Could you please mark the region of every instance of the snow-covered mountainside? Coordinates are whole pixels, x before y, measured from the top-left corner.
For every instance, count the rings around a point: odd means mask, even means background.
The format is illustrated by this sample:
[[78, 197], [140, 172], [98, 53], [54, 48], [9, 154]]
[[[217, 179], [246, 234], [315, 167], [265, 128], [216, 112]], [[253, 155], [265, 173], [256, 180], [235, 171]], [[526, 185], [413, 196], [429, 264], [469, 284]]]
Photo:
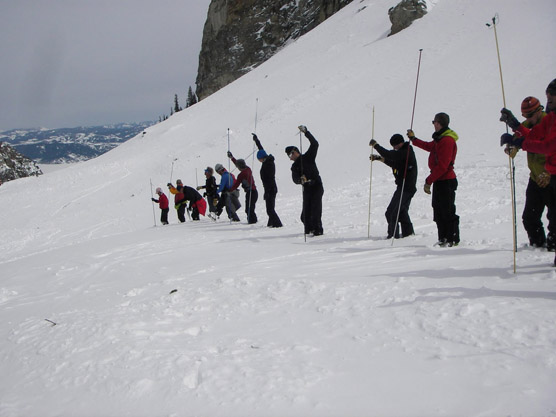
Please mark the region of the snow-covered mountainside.
[[[556, 3], [552, 0], [436, 0], [428, 14], [397, 35], [386, 37], [390, 27], [387, 12], [398, 0], [357, 0], [245, 76], [192, 107], [177, 114], [100, 157], [35, 178], [12, 181], [0, 187], [0, 308], [3, 325], [0, 329], [0, 417], [9, 416], [475, 416], [550, 416], [556, 414], [556, 272], [552, 264], [555, 254], [529, 247], [520, 220], [528, 171], [523, 153], [516, 157], [518, 249], [513, 273], [512, 220], [508, 159], [498, 144], [505, 127], [498, 121], [503, 101], [493, 28], [485, 25], [496, 14], [507, 106], [518, 115], [522, 98], [533, 94], [544, 102], [544, 89], [555, 76], [556, 59], [549, 46], [556, 27]], [[411, 127], [423, 139], [431, 138], [433, 115], [441, 110], [451, 115], [451, 126], [460, 136], [455, 167], [459, 183], [456, 200], [463, 242], [456, 248], [437, 248], [430, 196], [421, 192], [427, 169], [427, 153], [417, 149], [419, 188], [410, 210], [417, 235], [387, 242], [384, 212], [395, 187], [390, 169], [374, 162], [371, 177], [368, 144], [374, 128], [374, 138], [385, 147], [391, 135]], [[285, 227], [268, 230], [262, 198], [257, 205], [260, 224], [233, 223], [223, 219], [178, 224], [172, 207], [169, 226], [159, 226], [159, 209], [151, 203], [152, 188], [180, 178], [190, 186], [202, 181], [204, 167], [227, 162], [228, 147], [258, 172], [260, 164], [252, 158], [254, 130], [269, 153], [276, 155], [278, 189], [277, 210]], [[305, 123], [320, 143], [317, 161], [324, 183], [324, 236], [305, 240], [300, 219], [301, 189], [292, 183], [285, 145], [301, 145], [297, 125]], [[420, 48], [422, 52], [416, 104], [412, 113]]]
[[78, 162], [94, 158], [110, 150], [140, 133], [154, 122], [143, 122], [141, 123], [122, 123], [113, 125], [50, 129], [18, 129], [0, 132], [0, 140], [8, 143], [20, 152], [39, 163], [52, 164], [71, 163]]

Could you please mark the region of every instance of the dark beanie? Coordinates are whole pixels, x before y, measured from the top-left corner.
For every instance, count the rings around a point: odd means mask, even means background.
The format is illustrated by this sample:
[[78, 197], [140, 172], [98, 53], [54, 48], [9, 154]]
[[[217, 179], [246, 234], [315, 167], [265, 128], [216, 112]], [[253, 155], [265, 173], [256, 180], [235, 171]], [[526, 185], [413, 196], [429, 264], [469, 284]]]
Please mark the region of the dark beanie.
[[555, 79], [551, 81], [546, 90], [546, 94], [547, 93], [551, 95], [556, 95], [556, 79]]
[[295, 146], [289, 146], [285, 148], [285, 153], [289, 155], [291, 152], [295, 150], [295, 151], [299, 153], [299, 149]]
[[246, 168], [246, 163], [244, 159], [237, 159], [235, 163], [238, 169], [242, 170]]
[[404, 142], [404, 139], [402, 135], [400, 134], [394, 134], [390, 139], [390, 145], [393, 147], [400, 144]]
[[450, 118], [448, 114], [444, 113], [438, 113], [437, 115], [436, 113], [434, 120], [438, 122], [441, 126], [445, 128], [449, 126], [450, 120]]

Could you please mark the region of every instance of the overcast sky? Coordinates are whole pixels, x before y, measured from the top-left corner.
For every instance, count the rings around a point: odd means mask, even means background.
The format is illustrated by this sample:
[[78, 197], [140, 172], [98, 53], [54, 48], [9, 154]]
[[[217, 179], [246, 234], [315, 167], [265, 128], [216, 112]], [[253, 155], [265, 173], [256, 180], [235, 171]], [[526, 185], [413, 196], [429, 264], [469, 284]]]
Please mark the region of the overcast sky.
[[203, 29], [210, 0], [0, 0], [0, 131], [16, 128], [46, 127], [51, 128], [100, 125], [109, 123], [157, 120], [160, 115], [170, 113], [174, 94], [178, 94], [181, 106], [185, 106], [188, 86], [194, 88]]

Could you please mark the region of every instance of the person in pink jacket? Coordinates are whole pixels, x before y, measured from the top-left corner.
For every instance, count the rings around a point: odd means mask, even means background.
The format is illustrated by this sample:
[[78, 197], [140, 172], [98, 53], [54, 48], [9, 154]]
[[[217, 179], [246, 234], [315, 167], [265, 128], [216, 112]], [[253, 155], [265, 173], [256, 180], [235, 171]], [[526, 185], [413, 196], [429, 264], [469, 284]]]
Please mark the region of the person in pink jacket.
[[438, 237], [438, 246], [447, 247], [457, 246], [460, 242], [459, 229], [459, 217], [456, 213], [455, 198], [458, 183], [454, 168], [457, 151], [458, 134], [449, 128], [450, 119], [447, 113], [437, 113], [434, 118], [433, 123], [435, 131], [432, 136], [433, 140], [428, 142], [416, 138], [414, 133], [410, 128], [406, 133], [414, 146], [429, 152], [428, 165], [431, 172], [425, 181], [424, 190], [426, 194], [432, 194], [433, 219], [437, 225]]
[[156, 190], [156, 194], [158, 195], [158, 199], [152, 198], [152, 201], [159, 204], [159, 208], [161, 209], [161, 216], [160, 220], [163, 226], [168, 224], [169, 202], [167, 196], [163, 193], [161, 188], [159, 186]]

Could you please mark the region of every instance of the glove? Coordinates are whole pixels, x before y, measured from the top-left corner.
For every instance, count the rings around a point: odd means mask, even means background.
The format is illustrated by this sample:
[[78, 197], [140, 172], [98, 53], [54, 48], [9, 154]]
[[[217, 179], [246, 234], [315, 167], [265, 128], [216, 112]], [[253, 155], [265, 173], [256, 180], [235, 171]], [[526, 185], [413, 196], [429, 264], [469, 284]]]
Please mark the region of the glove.
[[407, 132], [407, 138], [408, 136], [409, 140], [411, 140], [415, 139], [415, 135], [412, 129], [408, 129]]
[[512, 142], [511, 146], [516, 148], [521, 149], [522, 147], [523, 141], [526, 139], [523, 137], [519, 137], [521, 138], [514, 138], [513, 142]]
[[213, 201], [213, 205], [216, 206], [217, 206], [219, 202], [218, 198], [214, 198]]
[[516, 155], [519, 150], [519, 148], [509, 145], [508, 144], [504, 150], [505, 153], [513, 159]]
[[512, 130], [516, 130], [520, 125], [519, 121], [517, 120], [511, 111], [505, 108], [501, 109], [501, 114], [500, 121], [506, 123]]
[[382, 156], [374, 154], [371, 154], [369, 158], [372, 161], [384, 161], [384, 158]]
[[377, 143], [376, 140], [372, 139], [371, 139], [369, 143], [369, 147], [370, 146], [374, 147]]
[[207, 194], [205, 191], [203, 194], [203, 197], [206, 197], [207, 195]]
[[202, 186], [198, 186], [197, 185], [196, 190], [201, 190], [203, 187]]
[[151, 198], [152, 202], [158, 203], [157, 202], [159, 201], [153, 198]]
[[548, 172], [544, 171], [540, 174], [539, 174], [536, 181], [539, 186], [539, 187], [544, 188], [548, 186], [550, 182], [551, 178], [551, 176]]
[[424, 188], [424, 192], [427, 194], [431, 194], [431, 185], [426, 183], [425, 182]]
[[307, 127], [303, 125], [299, 125], [301, 126], [298, 126], [298, 128], [302, 133], [306, 133], [307, 131]]
[[168, 183], [167, 186], [170, 187], [168, 188], [173, 187], [171, 183]]
[[233, 158], [233, 154], [229, 151], [227, 153], [228, 158], [232, 159]]
[[257, 140], [258, 138], [256, 134], [254, 133], [252, 133], [253, 139], [253, 140]]
[[307, 179], [305, 175], [302, 175], [301, 178], [301, 184], [304, 185], [311, 185], [312, 181], [313, 180]]
[[507, 145], [505, 144], [512, 145], [514, 138], [514, 136], [508, 133], [505, 133], [501, 135], [500, 140], [500, 146]]

